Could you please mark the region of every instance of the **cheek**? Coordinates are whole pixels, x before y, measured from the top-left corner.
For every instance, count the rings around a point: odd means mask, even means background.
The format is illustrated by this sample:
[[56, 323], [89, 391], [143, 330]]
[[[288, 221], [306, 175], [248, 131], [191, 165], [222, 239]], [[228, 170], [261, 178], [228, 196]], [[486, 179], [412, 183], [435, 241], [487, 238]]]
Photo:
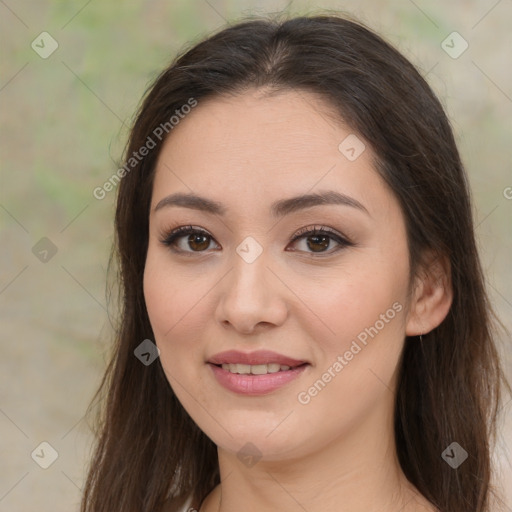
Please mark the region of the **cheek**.
[[[303, 386], [296, 397], [298, 415], [311, 431], [322, 429], [326, 438], [339, 436], [340, 428], [350, 429], [366, 415], [392, 405], [394, 379], [403, 345], [404, 327], [404, 305], [406, 281], [403, 276], [379, 271], [374, 273], [352, 273], [339, 283], [333, 283], [321, 293], [310, 294], [308, 306], [319, 312], [322, 322], [315, 321], [315, 340], [320, 351], [319, 359], [313, 374]], [[325, 418], [325, 411], [329, 411], [328, 421]], [[312, 329], [304, 324], [302, 329]]]
[[[168, 381], [179, 401], [192, 417], [197, 416], [197, 404], [202, 401], [197, 392], [192, 390], [196, 390], [197, 363], [202, 357], [200, 340], [205, 328], [202, 324], [208, 317], [204, 310], [206, 302], [203, 298], [207, 292], [200, 278], [172, 268], [166, 258], [149, 248], [143, 280], [146, 307], [154, 335], [156, 344], [160, 351], [160, 361]], [[195, 398], [191, 398], [191, 391]]]
[[163, 343], [167, 338], [172, 339], [173, 335], [192, 317], [196, 320], [202, 316], [198, 312], [202, 306], [202, 301], [208, 290], [208, 282], [197, 273], [182, 267], [177, 268], [170, 264], [166, 253], [155, 248], [150, 245], [148, 252], [145, 266], [143, 283], [145, 301], [148, 312], [155, 336]]
[[205, 311], [207, 304], [206, 298], [209, 287], [200, 276], [178, 269], [173, 269], [165, 257], [149, 248], [144, 274], [144, 292], [146, 307], [155, 338], [155, 342], [160, 350], [162, 363], [166, 371], [183, 373], [180, 369], [199, 349], [199, 342], [208, 316]]
[[347, 422], [351, 418], [358, 418], [366, 410], [370, 409], [393, 389], [393, 381], [403, 345], [405, 324], [405, 304], [408, 280], [407, 265], [395, 265], [398, 259], [385, 257], [380, 259], [373, 255], [368, 258], [362, 256], [354, 259], [349, 271], [336, 273], [336, 279], [327, 279], [314, 288], [303, 289], [303, 299], [308, 308], [318, 314], [302, 320], [302, 329], [313, 337], [317, 346], [318, 363], [313, 376], [301, 390], [303, 394], [298, 398], [299, 404], [308, 404], [303, 412], [314, 423], [314, 410], [319, 412], [331, 408], [333, 403], [343, 404], [342, 408], [332, 413], [332, 425]]
[[296, 315], [305, 331], [313, 329], [318, 330], [315, 339], [322, 344], [325, 351], [337, 352], [350, 346], [351, 341], [361, 334], [360, 339], [364, 341], [365, 333], [375, 327], [379, 332], [393, 334], [400, 333], [404, 325], [403, 313], [407, 287], [407, 275], [406, 265], [400, 266], [395, 265], [393, 258], [379, 261], [375, 258], [356, 255], [346, 266], [346, 270], [342, 270], [314, 279], [303, 280], [304, 285], [301, 289], [296, 282], [297, 296], [302, 300], [304, 315]]

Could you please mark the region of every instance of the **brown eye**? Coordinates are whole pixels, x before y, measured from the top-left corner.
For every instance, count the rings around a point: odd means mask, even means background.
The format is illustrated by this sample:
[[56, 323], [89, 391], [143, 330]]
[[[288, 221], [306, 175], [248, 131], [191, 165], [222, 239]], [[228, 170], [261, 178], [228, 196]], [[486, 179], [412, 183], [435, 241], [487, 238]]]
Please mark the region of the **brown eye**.
[[213, 239], [207, 232], [191, 226], [183, 226], [174, 230], [161, 240], [161, 243], [177, 252], [193, 254], [206, 251], [210, 246]]
[[188, 246], [195, 251], [202, 251], [207, 249], [210, 244], [210, 240], [207, 235], [199, 234], [190, 234], [187, 239]]
[[314, 252], [321, 252], [327, 249], [330, 243], [331, 237], [323, 235], [315, 235], [307, 238], [308, 242], [307, 244], [309, 249], [310, 249]]
[[[293, 238], [292, 243], [295, 243], [299, 241], [303, 244], [301, 248], [299, 243], [299, 250], [301, 252], [309, 253], [313, 255], [329, 255], [346, 247], [353, 246], [354, 244], [340, 234], [325, 227], [316, 227], [312, 228], [304, 228]], [[334, 244], [334, 249], [330, 250], [328, 249]]]
[[[329, 255], [354, 244], [338, 233], [329, 228], [321, 227], [303, 228], [293, 239], [291, 244], [300, 245], [296, 242], [301, 242], [303, 246], [298, 249], [292, 249], [315, 256]], [[189, 255], [205, 252], [209, 249], [212, 242], [215, 242], [212, 236], [203, 230], [192, 226], [183, 226], [174, 230], [162, 239], [161, 243], [169, 247], [175, 252], [182, 253]]]

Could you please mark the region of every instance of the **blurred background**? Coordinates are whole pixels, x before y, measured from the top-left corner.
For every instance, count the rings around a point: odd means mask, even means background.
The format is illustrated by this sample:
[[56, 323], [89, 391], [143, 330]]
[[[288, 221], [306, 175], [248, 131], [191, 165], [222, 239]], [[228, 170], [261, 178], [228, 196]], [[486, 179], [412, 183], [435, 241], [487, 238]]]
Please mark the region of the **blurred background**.
[[[450, 117], [468, 173], [473, 192], [478, 237], [493, 303], [505, 326], [512, 331], [512, 143], [512, 30], [512, 0], [477, 0], [473, 1], [377, 0], [349, 1], [151, 0], [132, 2], [0, 0], [0, 110], [1, 114], [0, 163], [0, 316], [1, 320], [0, 397], [0, 511], [52, 510], [58, 512], [77, 510], [93, 438], [84, 415], [104, 370], [112, 333], [107, 313], [106, 272], [113, 236], [114, 190], [99, 201], [92, 193], [116, 171], [138, 101], [148, 85], [179, 50], [243, 16], [283, 11], [293, 15], [325, 12], [330, 9], [355, 14], [401, 50], [420, 69], [443, 102]], [[506, 510], [512, 511], [512, 402], [507, 395], [502, 408], [501, 439], [496, 451], [496, 467], [506, 491]], [[512, 373], [511, 340], [504, 337], [500, 344], [509, 377]]]

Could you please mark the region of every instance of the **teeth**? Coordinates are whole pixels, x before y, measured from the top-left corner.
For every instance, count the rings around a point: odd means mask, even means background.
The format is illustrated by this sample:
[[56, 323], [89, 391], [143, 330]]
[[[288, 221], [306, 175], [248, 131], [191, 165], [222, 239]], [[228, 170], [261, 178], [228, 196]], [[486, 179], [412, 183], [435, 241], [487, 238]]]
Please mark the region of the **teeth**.
[[285, 371], [290, 369], [290, 366], [284, 365], [280, 365], [276, 363], [256, 365], [238, 364], [233, 364], [222, 364], [222, 368], [232, 373], [243, 374], [263, 375], [269, 373], [275, 373], [281, 371]]
[[233, 373], [248, 374], [252, 373], [251, 372], [251, 367], [250, 365], [242, 364], [229, 364], [229, 371]]

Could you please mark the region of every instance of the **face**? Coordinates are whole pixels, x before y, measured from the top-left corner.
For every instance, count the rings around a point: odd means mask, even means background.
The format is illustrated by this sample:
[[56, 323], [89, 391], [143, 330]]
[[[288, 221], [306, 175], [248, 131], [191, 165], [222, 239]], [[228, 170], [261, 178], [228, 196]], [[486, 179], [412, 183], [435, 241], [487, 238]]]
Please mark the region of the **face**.
[[[373, 435], [392, 427], [393, 386], [405, 334], [409, 267], [405, 223], [397, 201], [375, 170], [370, 147], [341, 122], [334, 122], [327, 105], [309, 92], [286, 92], [267, 98], [259, 89], [235, 97], [204, 100], [172, 131], [160, 153], [155, 176], [150, 215], [150, 233], [144, 279], [146, 305], [165, 373], [178, 399], [197, 425], [221, 448], [235, 454], [250, 442], [268, 461], [298, 457], [330, 445], [357, 432]], [[172, 200], [174, 194], [198, 195], [209, 202]], [[291, 198], [324, 194], [324, 201]], [[220, 353], [238, 350], [231, 358]]]

